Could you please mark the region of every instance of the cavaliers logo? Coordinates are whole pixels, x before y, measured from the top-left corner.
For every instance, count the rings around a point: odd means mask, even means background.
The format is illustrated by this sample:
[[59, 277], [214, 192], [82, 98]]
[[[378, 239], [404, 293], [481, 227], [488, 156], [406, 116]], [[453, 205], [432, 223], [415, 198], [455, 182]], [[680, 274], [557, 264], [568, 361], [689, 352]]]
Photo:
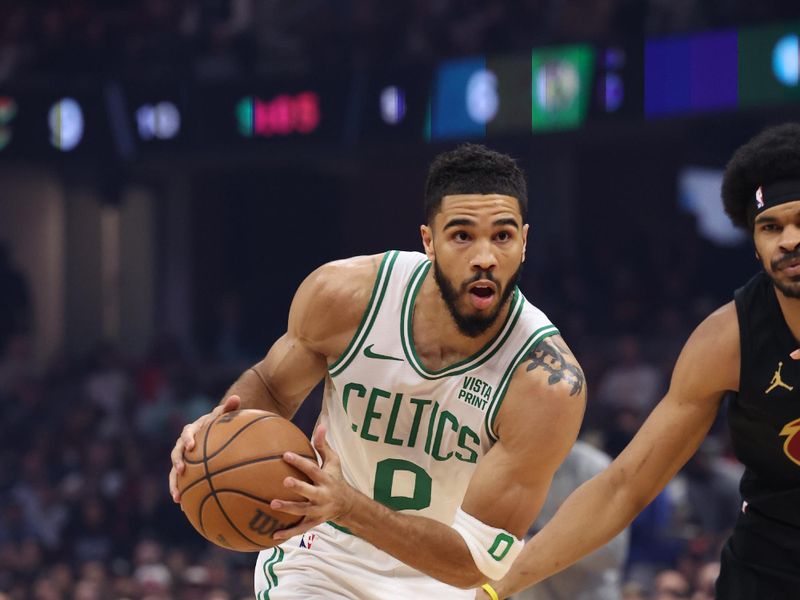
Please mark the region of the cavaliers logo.
[[788, 458], [800, 467], [800, 419], [793, 420], [784, 426], [779, 435], [782, 436], [788, 436], [784, 444], [784, 451]]

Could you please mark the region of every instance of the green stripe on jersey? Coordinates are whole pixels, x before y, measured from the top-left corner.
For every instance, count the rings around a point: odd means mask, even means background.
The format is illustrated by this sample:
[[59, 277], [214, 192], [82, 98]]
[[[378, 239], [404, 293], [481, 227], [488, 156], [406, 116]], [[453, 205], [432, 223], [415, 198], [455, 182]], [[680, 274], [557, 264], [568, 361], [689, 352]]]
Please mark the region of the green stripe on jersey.
[[357, 355], [375, 321], [381, 304], [385, 295], [393, 266], [399, 254], [399, 251], [390, 251], [385, 253], [379, 268], [368, 305], [363, 315], [360, 323], [348, 346], [339, 358], [327, 368], [331, 377], [339, 375], [352, 361]]
[[540, 342], [548, 337], [559, 334], [559, 332], [554, 325], [548, 324], [538, 329], [528, 338], [514, 358], [505, 372], [496, 390], [490, 405], [486, 411], [485, 420], [485, 429], [490, 438], [493, 442], [497, 442], [497, 436], [494, 430], [494, 422], [498, 413], [513, 375], [516, 369], [526, 357]]
[[425, 277], [431, 266], [431, 261], [424, 260], [415, 269], [404, 293], [401, 311], [401, 342], [405, 356], [412, 367], [423, 379], [433, 380], [462, 374], [483, 364], [492, 358], [508, 339], [522, 312], [525, 299], [516, 287], [513, 292], [508, 313], [502, 326], [495, 336], [482, 348], [472, 356], [439, 370], [431, 371], [424, 366], [415, 349], [413, 338], [413, 311], [416, 298]]

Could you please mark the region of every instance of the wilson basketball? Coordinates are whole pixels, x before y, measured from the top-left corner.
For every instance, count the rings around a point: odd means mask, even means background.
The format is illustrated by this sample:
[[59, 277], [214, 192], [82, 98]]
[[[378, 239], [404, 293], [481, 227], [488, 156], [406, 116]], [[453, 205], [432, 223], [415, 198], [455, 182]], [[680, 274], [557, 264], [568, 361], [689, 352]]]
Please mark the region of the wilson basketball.
[[277, 544], [272, 538], [273, 531], [290, 527], [301, 521], [301, 517], [270, 509], [270, 500], [275, 499], [303, 501], [303, 497], [283, 486], [284, 477], [291, 476], [309, 482], [305, 475], [282, 460], [282, 454], [288, 450], [316, 461], [313, 449], [303, 432], [288, 420], [270, 412], [248, 409], [222, 414], [197, 433], [195, 447], [184, 455], [185, 471], [178, 479], [182, 508], [192, 525], [208, 540], [225, 548], [240, 551], [257, 551]]

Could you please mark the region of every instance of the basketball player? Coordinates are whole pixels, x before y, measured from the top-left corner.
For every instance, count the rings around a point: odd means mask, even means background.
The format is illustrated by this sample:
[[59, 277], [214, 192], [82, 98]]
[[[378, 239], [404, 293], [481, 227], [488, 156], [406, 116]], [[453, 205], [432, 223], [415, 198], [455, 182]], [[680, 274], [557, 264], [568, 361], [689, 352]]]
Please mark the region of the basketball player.
[[[786, 600], [800, 598], [800, 365], [790, 358], [800, 342], [800, 125], [788, 124], [765, 130], [738, 150], [726, 168], [722, 190], [724, 208], [734, 224], [751, 232], [757, 257], [764, 269], [736, 292], [733, 300], [707, 317], [689, 337], [675, 365], [670, 388], [629, 445], [605, 471], [574, 491], [546, 527], [529, 542], [510, 574], [495, 586], [497, 596], [504, 597], [555, 573], [606, 542], [625, 527], [656, 496], [696, 450], [712, 425], [725, 393], [731, 391], [728, 418], [735, 453], [746, 468], [740, 487], [744, 502], [738, 521], [723, 551], [716, 595], [718, 600]], [[489, 597], [480, 590], [477, 597]]]
[[473, 598], [472, 587], [504, 574], [522, 547], [521, 539], [545, 500], [551, 479], [577, 436], [585, 405], [585, 381], [578, 363], [547, 317], [525, 299], [516, 285], [525, 256], [527, 192], [523, 174], [511, 158], [474, 144], [439, 155], [430, 167], [426, 188], [426, 224], [420, 227], [425, 254], [393, 251], [329, 263], [311, 274], [300, 286], [291, 305], [287, 333], [231, 387], [222, 406], [185, 428], [172, 453], [171, 493], [177, 502], [176, 473], [183, 469], [182, 451], [193, 446], [195, 432], [208, 418], [240, 406], [269, 410], [290, 418], [312, 388], [325, 378], [323, 410], [314, 438], [323, 466], [289, 453], [283, 458], [309, 475], [312, 485], [288, 477], [284, 485], [308, 498], [300, 504], [273, 499], [272, 508], [304, 516], [300, 524], [275, 535], [286, 542], [260, 553], [256, 568], [256, 594], [272, 600], [318, 598], [332, 599]]

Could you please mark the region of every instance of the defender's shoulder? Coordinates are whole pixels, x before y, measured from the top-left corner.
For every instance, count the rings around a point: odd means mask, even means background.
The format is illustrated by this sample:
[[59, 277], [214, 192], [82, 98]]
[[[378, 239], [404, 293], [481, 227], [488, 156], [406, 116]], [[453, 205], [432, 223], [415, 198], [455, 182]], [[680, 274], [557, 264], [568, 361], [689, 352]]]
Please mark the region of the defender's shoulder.
[[728, 390], [737, 390], [739, 383], [741, 352], [740, 347], [740, 329], [735, 303], [731, 301], [722, 306], [704, 319], [692, 333], [683, 348], [674, 369], [671, 386], [685, 386], [710, 393], [718, 393]]
[[738, 356], [740, 336], [739, 323], [736, 307], [734, 301], [730, 301], [707, 316], [696, 328], [687, 342], [685, 348], [698, 350], [716, 355], [724, 355], [735, 349]]

